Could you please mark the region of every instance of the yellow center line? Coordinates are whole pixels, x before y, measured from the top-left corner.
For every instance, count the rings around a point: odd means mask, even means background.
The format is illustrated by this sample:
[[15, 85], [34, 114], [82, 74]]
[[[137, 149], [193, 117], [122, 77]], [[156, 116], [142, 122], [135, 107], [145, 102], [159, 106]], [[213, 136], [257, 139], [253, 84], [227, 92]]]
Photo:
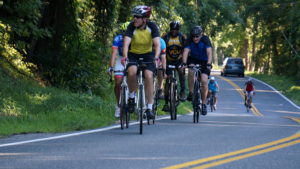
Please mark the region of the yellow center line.
[[283, 118], [287, 118], [293, 120], [299, 124], [300, 124], [300, 118], [287, 116]]
[[[178, 169], [191, 166], [197, 165], [211, 161], [220, 159], [245, 153], [261, 149], [268, 147], [273, 146], [280, 144], [296, 139], [300, 138], [300, 133], [299, 133], [288, 137], [274, 141], [267, 143], [251, 147], [243, 149], [236, 151], [218, 155], [210, 157], [192, 161], [176, 165], [165, 168], [163, 169]], [[238, 157], [233, 157], [236, 158]], [[236, 160], [238, 160], [237, 158]], [[232, 159], [231, 161], [233, 161]], [[230, 162], [229, 160], [228, 162]]]
[[[242, 97], [243, 99], [244, 97], [243, 89], [240, 88], [240, 87], [230, 80], [226, 78], [222, 77], [219, 77], [226, 81], [233, 86]], [[262, 112], [261, 114], [260, 112], [255, 106], [252, 102], [252, 111], [254, 115], [259, 116], [263, 116]]]
[[227, 163], [238, 160], [262, 154], [273, 151], [290, 146], [300, 143], [300, 139], [296, 140], [286, 143], [276, 146], [265, 149], [250, 153], [235, 157], [230, 158], [207, 164], [192, 168], [193, 169], [203, 169], [213, 167]]

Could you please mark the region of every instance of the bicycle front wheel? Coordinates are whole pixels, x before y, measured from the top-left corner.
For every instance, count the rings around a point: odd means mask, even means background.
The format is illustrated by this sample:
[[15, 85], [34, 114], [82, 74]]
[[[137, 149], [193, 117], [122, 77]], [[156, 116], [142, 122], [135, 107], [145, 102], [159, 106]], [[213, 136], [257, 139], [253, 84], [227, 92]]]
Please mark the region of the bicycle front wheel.
[[176, 87], [174, 83], [172, 82], [170, 86], [170, 112], [171, 120], [175, 120], [176, 118], [176, 110], [177, 112], [176, 107], [176, 92], [175, 94], [176, 90]]
[[[214, 97], [212, 96], [210, 96], [210, 104], [211, 112], [215, 111], [214, 110]], [[212, 95], [212, 94], [211, 93], [211, 95]]]
[[194, 123], [199, 122], [200, 105], [200, 98], [201, 100], [200, 94], [200, 85], [198, 81], [196, 80], [194, 83], [193, 98], [193, 102], [192, 100], [193, 106], [193, 112], [194, 110], [193, 121]]
[[138, 100], [139, 104], [138, 103], [139, 107], [138, 106], [139, 113], [139, 124], [140, 122], [139, 127], [139, 133], [142, 134], [143, 132], [143, 96], [144, 98], [143, 93], [143, 85], [140, 85], [139, 88], [139, 102]]

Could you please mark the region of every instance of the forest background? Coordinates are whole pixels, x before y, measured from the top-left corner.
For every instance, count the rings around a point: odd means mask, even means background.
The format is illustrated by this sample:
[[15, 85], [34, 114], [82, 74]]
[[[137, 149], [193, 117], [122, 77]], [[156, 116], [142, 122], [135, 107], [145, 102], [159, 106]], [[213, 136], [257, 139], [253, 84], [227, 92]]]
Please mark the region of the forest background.
[[244, 58], [247, 70], [279, 75], [293, 76], [300, 80], [300, 57], [299, 52], [300, 38], [300, 1], [296, 0], [143, 0], [17, 0], [0, 0], [0, 58], [2, 67], [11, 66], [21, 69], [24, 75], [37, 79], [43, 84], [63, 88], [77, 92], [90, 92], [100, 95], [105, 91], [108, 81], [104, 75], [109, 61], [112, 38], [116, 35], [121, 24], [132, 19], [131, 10], [134, 6], [142, 4], [151, 6], [153, 10], [151, 19], [157, 23], [162, 35], [169, 30], [169, 22], [176, 20], [182, 23], [181, 31], [188, 36], [190, 27], [201, 24], [205, 32], [212, 40], [214, 49], [213, 61], [215, 65], [221, 64], [223, 59], [228, 56]]

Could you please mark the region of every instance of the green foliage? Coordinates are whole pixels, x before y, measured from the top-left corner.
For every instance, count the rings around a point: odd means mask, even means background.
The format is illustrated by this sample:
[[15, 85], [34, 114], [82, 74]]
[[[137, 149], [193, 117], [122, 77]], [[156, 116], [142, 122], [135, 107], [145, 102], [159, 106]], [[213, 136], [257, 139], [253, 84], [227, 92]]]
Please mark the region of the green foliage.
[[188, 36], [191, 26], [200, 25], [204, 28], [205, 32], [212, 40], [214, 46], [217, 50], [219, 61], [224, 56], [244, 57], [247, 62], [248, 69], [285, 75], [294, 75], [300, 78], [299, 50], [300, 42], [299, 38], [300, 32], [300, 3], [287, 0], [200, 0], [101, 0], [67, 0], [63, 1], [37, 0], [5, 0], [0, 6], [0, 50], [2, 59], [9, 61], [11, 66], [22, 68], [22, 71], [33, 77], [33, 72], [52, 85], [69, 89], [73, 91], [82, 92], [91, 91], [100, 95], [106, 88], [108, 81], [105, 72], [110, 54], [111, 41], [121, 23], [131, 20], [131, 8], [137, 5], [147, 5], [153, 8], [151, 19], [155, 21], [159, 27], [162, 35], [169, 31], [169, 23], [174, 20], [182, 22], [181, 31]]
[[94, 128], [114, 123], [114, 119], [112, 110], [114, 106], [113, 101], [114, 97], [106, 92], [106, 96], [105, 98], [93, 96], [85, 94], [76, 94], [54, 88], [45, 88], [30, 80], [12, 78], [0, 66], [0, 137], [2, 136], [21, 133], [46, 132], [61, 132], [79, 130]]

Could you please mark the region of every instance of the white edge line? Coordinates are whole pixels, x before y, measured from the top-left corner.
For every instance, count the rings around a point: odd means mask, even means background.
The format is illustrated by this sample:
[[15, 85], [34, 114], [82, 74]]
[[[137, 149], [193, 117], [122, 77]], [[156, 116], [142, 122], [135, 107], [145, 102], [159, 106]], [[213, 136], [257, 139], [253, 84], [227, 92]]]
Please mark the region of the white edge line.
[[280, 92], [270, 85], [262, 81], [252, 77], [250, 77], [256, 80], [256, 81], [260, 81], [259, 82], [264, 84], [269, 87], [283, 98], [291, 104], [296, 108], [300, 110], [300, 107], [293, 102], [285, 96]]
[[[51, 140], [60, 139], [64, 138], [77, 136], [87, 134], [101, 132], [118, 128], [120, 128], [120, 127], [119, 123], [118, 125], [115, 125], [107, 127], [97, 129], [89, 130], [81, 132], [79, 132], [68, 134], [56, 136], [43, 138], [30, 140], [15, 142], [10, 143], [0, 144], [0, 148], [3, 147], [13, 146], [25, 144], [38, 142], [47, 141]], [[170, 117], [168, 116], [164, 117], [162, 117], [155, 120], [160, 120], [167, 119]], [[133, 122], [129, 124], [131, 125], [135, 125], [140, 123], [138, 122]], [[145, 119], [143, 122], [147, 122]], [[177, 115], [180, 116], [182, 115]]]

